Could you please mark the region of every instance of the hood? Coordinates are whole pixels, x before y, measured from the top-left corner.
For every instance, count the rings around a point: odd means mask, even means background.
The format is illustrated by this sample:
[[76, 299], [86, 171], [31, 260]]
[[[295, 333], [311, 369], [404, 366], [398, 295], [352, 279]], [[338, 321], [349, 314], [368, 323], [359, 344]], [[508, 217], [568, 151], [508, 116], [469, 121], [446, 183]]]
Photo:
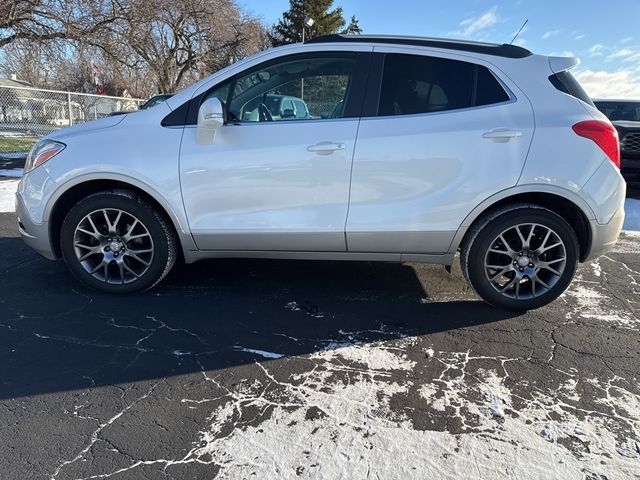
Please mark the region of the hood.
[[79, 134], [83, 134], [116, 126], [122, 122], [128, 115], [126, 114], [121, 114], [123, 115], [111, 116], [65, 128], [54, 132], [48, 135], [46, 138], [63, 141], [64, 139], [75, 136]]

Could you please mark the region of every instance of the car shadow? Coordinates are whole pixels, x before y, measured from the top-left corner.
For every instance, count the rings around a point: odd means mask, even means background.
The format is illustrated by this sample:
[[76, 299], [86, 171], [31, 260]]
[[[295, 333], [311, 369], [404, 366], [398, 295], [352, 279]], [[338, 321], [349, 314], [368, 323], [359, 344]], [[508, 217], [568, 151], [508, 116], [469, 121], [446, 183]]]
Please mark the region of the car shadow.
[[112, 296], [87, 290], [74, 279], [61, 261], [51, 262], [37, 256], [17, 238], [0, 238], [0, 328], [3, 338], [0, 354], [0, 399], [109, 385], [116, 385], [189, 373], [224, 369], [265, 360], [297, 356], [350, 345], [397, 339], [471, 327], [512, 318], [515, 314], [494, 309], [478, 301], [429, 302], [423, 299], [429, 295], [411, 265], [357, 262], [242, 260], [209, 260], [190, 265], [179, 265], [161, 285], [146, 293], [126, 296]]

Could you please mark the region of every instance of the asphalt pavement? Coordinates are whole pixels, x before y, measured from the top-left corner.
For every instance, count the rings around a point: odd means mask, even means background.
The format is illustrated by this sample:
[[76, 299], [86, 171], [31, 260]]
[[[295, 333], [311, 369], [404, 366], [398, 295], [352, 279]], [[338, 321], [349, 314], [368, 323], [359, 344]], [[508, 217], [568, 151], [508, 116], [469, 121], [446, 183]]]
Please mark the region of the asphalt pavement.
[[450, 274], [438, 266], [361, 263], [229, 260], [180, 265], [158, 288], [140, 295], [119, 297], [94, 293], [79, 285], [61, 263], [43, 260], [17, 238], [14, 213], [2, 213], [0, 225], [0, 477], [10, 479], [65, 479], [96, 478], [126, 479], [295, 478], [411, 478], [640, 479], [640, 235], [625, 234], [614, 251], [592, 264], [582, 266], [568, 293], [547, 308], [516, 315], [485, 306], [465, 285], [458, 267]]

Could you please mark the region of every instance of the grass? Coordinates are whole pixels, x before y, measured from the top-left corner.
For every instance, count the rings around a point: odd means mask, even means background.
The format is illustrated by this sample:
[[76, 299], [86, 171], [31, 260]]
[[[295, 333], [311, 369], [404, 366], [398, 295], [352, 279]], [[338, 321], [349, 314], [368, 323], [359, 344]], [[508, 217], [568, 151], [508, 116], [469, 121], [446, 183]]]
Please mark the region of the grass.
[[17, 151], [19, 152], [28, 151], [31, 147], [37, 140], [36, 138], [0, 138], [0, 152], [12, 152]]

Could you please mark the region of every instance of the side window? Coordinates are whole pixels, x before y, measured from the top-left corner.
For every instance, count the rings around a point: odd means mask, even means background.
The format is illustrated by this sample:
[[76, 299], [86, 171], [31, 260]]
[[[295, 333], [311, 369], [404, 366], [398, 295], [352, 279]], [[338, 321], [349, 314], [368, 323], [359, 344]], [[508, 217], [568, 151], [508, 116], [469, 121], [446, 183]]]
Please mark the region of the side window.
[[336, 111], [337, 106], [345, 103], [356, 72], [357, 60], [355, 55], [338, 53], [338, 54], [309, 55], [290, 57], [262, 65], [238, 76], [207, 94], [206, 98], [217, 96], [227, 103], [227, 110], [230, 118], [236, 121], [247, 122], [267, 122], [289, 120], [315, 120], [341, 117], [344, 109], [340, 109], [338, 117], [332, 116]]
[[481, 106], [504, 102], [509, 100], [509, 96], [497, 79], [494, 76], [485, 66], [477, 66], [478, 70], [477, 76], [476, 99], [475, 106]]
[[385, 60], [378, 114], [383, 116], [427, 113], [459, 109], [508, 101], [509, 96], [502, 86], [489, 70], [482, 66], [460, 61], [432, 57], [398, 54], [388, 54]]

